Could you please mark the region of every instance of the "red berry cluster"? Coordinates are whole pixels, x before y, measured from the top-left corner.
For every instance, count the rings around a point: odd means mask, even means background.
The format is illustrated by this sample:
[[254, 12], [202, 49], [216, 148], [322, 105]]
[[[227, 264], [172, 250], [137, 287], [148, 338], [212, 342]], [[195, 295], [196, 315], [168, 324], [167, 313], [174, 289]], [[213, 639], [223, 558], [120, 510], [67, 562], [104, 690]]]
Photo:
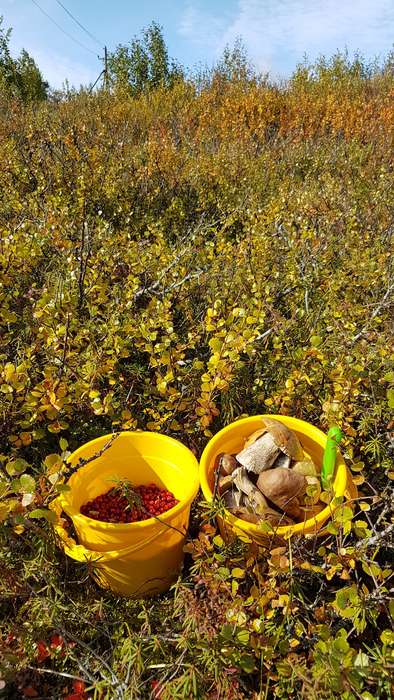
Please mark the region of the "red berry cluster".
[[179, 502], [172, 493], [165, 489], [161, 488], [154, 484], [133, 486], [131, 493], [125, 493], [120, 489], [116, 487], [101, 495], [81, 506], [81, 514], [97, 520], [114, 523], [130, 523], [149, 519], [151, 517], [160, 515], [173, 507]]

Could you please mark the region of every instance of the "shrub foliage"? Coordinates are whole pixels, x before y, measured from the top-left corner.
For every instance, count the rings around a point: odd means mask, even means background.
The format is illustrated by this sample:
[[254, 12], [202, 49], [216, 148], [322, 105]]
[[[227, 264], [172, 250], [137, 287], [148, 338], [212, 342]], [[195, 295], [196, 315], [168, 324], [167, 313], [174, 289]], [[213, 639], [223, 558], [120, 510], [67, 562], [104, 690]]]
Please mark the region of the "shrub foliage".
[[[394, 81], [390, 56], [382, 67], [341, 56], [300, 67], [285, 86], [252, 75], [245, 63], [231, 70], [229, 54], [223, 68], [197, 82], [179, 77], [170, 88], [159, 79], [133, 98], [127, 92], [70, 95], [58, 103], [44, 102], [33, 107], [4, 95], [0, 107], [0, 301], [0, 425], [1, 617], [0, 684], [6, 697], [74, 697], [72, 683], [84, 682], [94, 698], [338, 698], [346, 700], [389, 698], [393, 659], [391, 539], [394, 382], [392, 332], [394, 278], [392, 256], [394, 171], [391, 157], [394, 131]], [[261, 554], [241, 542], [225, 543], [210, 522], [213, 513], [196, 507], [184, 574], [172, 592], [152, 601], [118, 600], [93, 586], [87, 568], [67, 562], [54, 541], [46, 508], [63, 483], [62, 459], [85, 440], [115, 430], [147, 429], [172, 434], [199, 453], [213, 432], [239, 416], [266, 412], [292, 414], [326, 429], [335, 421], [345, 432], [344, 453], [360, 493], [354, 509], [342, 508], [322, 540], [293, 540]]]

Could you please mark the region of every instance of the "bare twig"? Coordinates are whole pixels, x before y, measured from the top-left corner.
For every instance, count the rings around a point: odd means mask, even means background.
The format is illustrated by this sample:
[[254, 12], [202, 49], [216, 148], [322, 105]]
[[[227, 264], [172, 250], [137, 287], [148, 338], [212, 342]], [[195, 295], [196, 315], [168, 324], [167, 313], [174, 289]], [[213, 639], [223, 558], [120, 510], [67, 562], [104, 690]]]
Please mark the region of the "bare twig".
[[58, 379], [60, 380], [62, 376], [64, 370], [65, 362], [67, 351], [68, 343], [68, 339], [70, 323], [70, 313], [68, 313], [67, 316], [66, 327], [64, 337], [64, 344], [62, 358], [60, 366], [58, 372]]
[[356, 543], [354, 547], [355, 550], [370, 548], [368, 547], [373, 547], [381, 542], [390, 536], [394, 531], [394, 522], [388, 526], [384, 530], [371, 537], [363, 539]]
[[35, 672], [40, 673], [45, 673], [57, 676], [83, 681], [87, 679], [80, 676], [78, 676], [64, 672], [61, 672], [51, 669], [36, 667], [30, 665], [26, 665], [25, 669], [26, 668]]
[[[80, 468], [97, 459], [107, 450], [110, 448], [119, 435], [119, 433], [113, 433], [109, 441], [96, 453], [90, 457], [86, 459], [82, 458], [78, 461], [76, 465], [68, 467], [73, 472]], [[67, 462], [66, 465], [67, 467]]]
[[352, 341], [353, 343], [357, 341], [366, 331], [370, 326], [373, 320], [379, 313], [382, 308], [386, 305], [386, 300], [390, 297], [390, 293], [394, 291], [394, 284], [389, 284], [385, 293], [381, 301], [377, 305], [373, 311], [369, 320], [364, 326], [359, 333], [352, 337]]
[[79, 253], [79, 260], [80, 266], [78, 282], [79, 295], [78, 304], [78, 308], [81, 309], [84, 302], [84, 287], [87, 268], [92, 251], [87, 221], [84, 221], [81, 230], [81, 237]]

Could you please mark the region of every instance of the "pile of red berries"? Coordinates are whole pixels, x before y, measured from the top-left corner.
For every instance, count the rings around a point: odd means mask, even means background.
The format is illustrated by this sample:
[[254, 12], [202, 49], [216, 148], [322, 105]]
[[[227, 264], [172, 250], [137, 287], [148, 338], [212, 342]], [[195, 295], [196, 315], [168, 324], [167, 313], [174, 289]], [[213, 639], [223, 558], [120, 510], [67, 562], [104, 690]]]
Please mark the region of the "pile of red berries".
[[81, 514], [100, 521], [115, 523], [130, 523], [145, 520], [163, 513], [169, 510], [179, 502], [171, 492], [154, 484], [134, 486], [130, 489], [114, 488], [81, 506]]

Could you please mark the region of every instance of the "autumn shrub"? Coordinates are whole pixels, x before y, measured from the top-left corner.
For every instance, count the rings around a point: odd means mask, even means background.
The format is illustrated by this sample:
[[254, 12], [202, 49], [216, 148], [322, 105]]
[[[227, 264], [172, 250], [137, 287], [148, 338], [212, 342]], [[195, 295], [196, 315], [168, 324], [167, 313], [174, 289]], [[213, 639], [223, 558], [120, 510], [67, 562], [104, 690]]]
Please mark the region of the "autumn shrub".
[[[285, 86], [239, 77], [209, 81], [202, 88], [185, 79], [134, 98], [84, 92], [33, 107], [4, 99], [0, 107], [0, 291], [1, 567], [1, 697], [61, 697], [75, 694], [72, 682], [83, 682], [90, 698], [337, 698], [389, 698], [392, 667], [392, 511], [394, 378], [392, 320], [394, 283], [392, 257], [393, 195], [394, 78], [390, 65], [368, 66], [339, 57], [299, 68]], [[345, 433], [343, 452], [361, 494], [353, 510], [343, 507], [322, 540], [294, 540], [259, 554], [240, 542], [224, 543], [212, 525], [214, 513], [196, 507], [183, 577], [168, 595], [147, 602], [120, 600], [95, 588], [87, 567], [71, 564], [55, 546], [47, 505], [64, 483], [63, 462], [69, 451], [93, 437], [118, 430], [148, 429], [173, 435], [199, 453], [214, 432], [239, 416], [267, 412], [296, 415], [326, 430], [335, 421]]]

